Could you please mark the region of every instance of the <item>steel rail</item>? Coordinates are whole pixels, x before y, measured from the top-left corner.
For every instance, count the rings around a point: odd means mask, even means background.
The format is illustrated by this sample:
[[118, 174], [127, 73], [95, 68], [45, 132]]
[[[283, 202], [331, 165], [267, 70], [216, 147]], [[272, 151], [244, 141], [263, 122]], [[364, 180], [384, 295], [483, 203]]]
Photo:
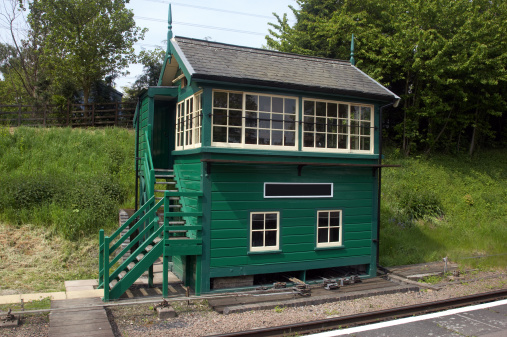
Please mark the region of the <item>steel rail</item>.
[[209, 335], [208, 337], [232, 337], [237, 336], [262, 337], [285, 336], [305, 333], [306, 334], [319, 332], [341, 328], [361, 325], [394, 319], [440, 311], [460, 307], [503, 299], [507, 298], [507, 288], [502, 290], [437, 301], [371, 312], [351, 315], [307, 322], [297, 323], [286, 325], [222, 334]]

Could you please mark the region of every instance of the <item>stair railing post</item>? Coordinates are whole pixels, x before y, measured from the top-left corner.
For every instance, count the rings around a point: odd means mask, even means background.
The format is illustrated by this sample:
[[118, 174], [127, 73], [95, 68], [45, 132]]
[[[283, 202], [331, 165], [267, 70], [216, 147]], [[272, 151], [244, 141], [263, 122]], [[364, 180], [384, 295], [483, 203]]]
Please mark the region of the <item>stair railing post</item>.
[[110, 239], [107, 235], [104, 239], [104, 294], [103, 301], [108, 303], [109, 299], [109, 268], [110, 270], [109, 261], [109, 251]]
[[103, 279], [104, 273], [104, 247], [105, 249], [104, 242], [104, 231], [102, 228], [99, 232], [99, 278], [98, 282], [99, 286], [104, 284], [104, 277]]
[[164, 219], [163, 224], [164, 228], [163, 229], [163, 287], [163, 297], [167, 297], [168, 295], [168, 256], [166, 247], [167, 247], [169, 235], [168, 234], [168, 217], [166, 216], [166, 212], [169, 212], [169, 197], [166, 195], [164, 195]]

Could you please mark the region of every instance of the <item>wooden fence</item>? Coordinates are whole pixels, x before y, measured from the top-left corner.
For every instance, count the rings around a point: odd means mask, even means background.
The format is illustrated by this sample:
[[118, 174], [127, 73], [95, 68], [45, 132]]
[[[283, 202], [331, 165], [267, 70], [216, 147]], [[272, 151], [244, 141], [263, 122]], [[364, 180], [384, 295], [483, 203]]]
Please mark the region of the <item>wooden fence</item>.
[[129, 128], [133, 126], [133, 119], [137, 102], [114, 102], [112, 103], [66, 104], [68, 106], [53, 106], [49, 105], [41, 106], [24, 105], [20, 104], [16, 105], [0, 105], [0, 124], [11, 126], [39, 126], [48, 127], [55, 126], [88, 127], [119, 126]]

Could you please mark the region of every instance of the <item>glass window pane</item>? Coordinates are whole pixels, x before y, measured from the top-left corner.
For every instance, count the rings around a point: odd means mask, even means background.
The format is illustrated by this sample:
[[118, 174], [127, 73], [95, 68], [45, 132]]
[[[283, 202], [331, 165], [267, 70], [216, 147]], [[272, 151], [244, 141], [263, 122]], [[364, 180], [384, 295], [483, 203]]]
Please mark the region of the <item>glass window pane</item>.
[[270, 145], [270, 130], [259, 130], [259, 145]]
[[304, 131], [314, 131], [314, 117], [304, 117]]
[[338, 226], [340, 225], [339, 220], [340, 222], [340, 212], [330, 212], [330, 226]]
[[360, 107], [358, 106], [352, 105], [351, 108], [351, 114], [350, 118], [352, 119], [359, 120], [360, 118]]
[[361, 135], [370, 135], [371, 128], [370, 127], [370, 123], [368, 122], [361, 122]]
[[275, 129], [279, 129], [279, 130], [283, 129], [283, 115], [281, 114], [272, 114], [272, 116], [271, 116], [273, 121], [272, 124], [272, 128]]
[[361, 150], [370, 150], [370, 137], [361, 137]]
[[258, 110], [258, 96], [256, 95], [246, 95], [246, 103], [245, 101], [246, 106], [246, 110]]
[[266, 214], [265, 228], [268, 229], [277, 229], [277, 214]]
[[318, 231], [318, 243], [324, 243], [328, 242], [328, 228], [319, 228]]
[[325, 143], [325, 134], [323, 133], [318, 133], [315, 135], [315, 139], [316, 147], [319, 148], [325, 148], [326, 144]]
[[227, 125], [227, 110], [218, 109], [214, 109], [213, 112], [213, 124], [216, 125]]
[[339, 235], [339, 228], [331, 228], [330, 231], [330, 235], [329, 242], [339, 242], [340, 238]]
[[294, 99], [287, 99], [286, 97], [285, 102], [285, 107], [284, 112], [287, 114], [295, 114], [296, 110], [296, 100]]
[[337, 120], [334, 118], [328, 118], [327, 121], [327, 132], [330, 133], [336, 133], [337, 131]]
[[213, 141], [216, 142], [226, 142], [227, 140], [227, 127], [218, 127], [214, 126], [213, 129]]
[[236, 109], [242, 109], [242, 104], [243, 94], [233, 93], [229, 93], [229, 108]]
[[347, 149], [347, 142], [348, 136], [344, 135], [340, 135], [338, 139], [338, 148], [341, 149]]
[[295, 132], [285, 132], [284, 135], [284, 145], [287, 146], [295, 146]]
[[259, 127], [262, 128], [270, 128], [271, 113], [260, 113], [259, 116]]
[[319, 116], [326, 116], [326, 103], [324, 102], [316, 102], [316, 115]]
[[270, 145], [279, 145], [279, 146], [283, 145], [283, 131], [272, 131], [272, 144]]
[[285, 130], [295, 130], [295, 123], [293, 122], [285, 122], [284, 127]]
[[277, 97], [273, 97], [272, 100], [272, 112], [276, 112], [283, 113], [283, 98]]
[[337, 104], [335, 103], [328, 103], [327, 106], [327, 116], [330, 117], [337, 117]]
[[216, 107], [227, 108], [227, 93], [225, 92], [214, 92], [214, 101], [213, 106]]
[[371, 117], [371, 108], [369, 107], [361, 107], [361, 119], [364, 120], [369, 121]]
[[229, 132], [228, 141], [230, 143], [241, 143], [241, 140], [242, 132], [241, 128], [229, 128]]
[[329, 213], [327, 212], [319, 212], [318, 215], [318, 227], [327, 227], [328, 225], [328, 217]]
[[252, 247], [263, 247], [264, 245], [264, 234], [263, 236], [264, 232], [262, 231], [255, 231], [257, 232], [252, 232]]
[[248, 127], [257, 127], [257, 112], [253, 112], [247, 111], [245, 113], [246, 117], [245, 126]]
[[304, 147], [314, 147], [314, 135], [313, 133], [309, 133], [305, 132], [304, 135]]
[[339, 118], [348, 118], [348, 105], [344, 104], [339, 104]]
[[257, 129], [250, 129], [246, 128], [245, 131], [245, 143], [248, 144], [257, 144]]
[[304, 104], [304, 115], [315, 115], [315, 110], [314, 112], [315, 106], [315, 105], [313, 101], [305, 101]]
[[241, 126], [242, 124], [242, 111], [230, 110], [229, 111], [229, 125], [232, 126]]
[[288, 122], [294, 122], [296, 120], [296, 116], [294, 115], [289, 115], [285, 114], [284, 116], [284, 120]]
[[271, 97], [269, 96], [259, 96], [259, 111], [271, 112]]
[[319, 132], [325, 132], [326, 130], [326, 119], [324, 118], [316, 118], [316, 131]]
[[351, 136], [350, 139], [350, 149], [353, 150], [359, 150], [359, 137], [357, 136]]
[[252, 230], [264, 230], [264, 221], [262, 220], [253, 220], [252, 223]]
[[356, 120], [351, 120], [350, 131], [351, 135], [359, 135], [360, 133], [359, 122], [355, 121]]
[[264, 214], [252, 214], [252, 220], [255, 221], [264, 221]]
[[265, 234], [265, 246], [268, 247], [268, 246], [272, 247], [273, 246], [277, 246], [277, 231], [266, 231]]
[[343, 134], [347, 134], [348, 133], [348, 129], [347, 120], [341, 119], [340, 119], [338, 124], [339, 124], [338, 128], [338, 132]]
[[327, 137], [327, 148], [337, 148], [337, 135], [335, 134], [328, 134]]

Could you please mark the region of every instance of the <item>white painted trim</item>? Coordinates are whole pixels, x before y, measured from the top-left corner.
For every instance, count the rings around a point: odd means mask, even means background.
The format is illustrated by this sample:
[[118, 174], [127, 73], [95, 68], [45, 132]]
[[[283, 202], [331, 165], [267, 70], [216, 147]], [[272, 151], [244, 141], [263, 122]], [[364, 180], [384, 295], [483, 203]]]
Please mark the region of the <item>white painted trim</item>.
[[[289, 183], [285, 182], [265, 182], [264, 185], [263, 194], [264, 198], [268, 199], [273, 198], [271, 199], [290, 198], [304, 199], [311, 198], [333, 198], [334, 194], [334, 183], [299, 183], [293, 182]], [[300, 196], [266, 196], [266, 186], [267, 184], [288, 185], [330, 185], [331, 187], [331, 195], [309, 196], [304, 195]]]
[[365, 73], [354, 65], [351, 66], [360, 72], [369, 79], [373, 82], [379, 86], [384, 90], [393, 95], [395, 100], [399, 100], [401, 98], [394, 93], [389, 90], [377, 81]]
[[[279, 250], [280, 244], [280, 212], [278, 211], [267, 211], [263, 212], [250, 212], [249, 220], [250, 230], [250, 234], [249, 251], [252, 252], [264, 252]], [[253, 247], [252, 244], [252, 236], [253, 231], [252, 226], [252, 216], [255, 214], [262, 214], [264, 215], [269, 214], [273, 214], [273, 213], [277, 215], [277, 219], [276, 238], [277, 242], [276, 246], [271, 246]], [[263, 233], [267, 232], [266, 231], [266, 229], [262, 230]], [[265, 225], [265, 217], [264, 219], [264, 227]], [[268, 229], [267, 231], [274, 231], [269, 229]], [[259, 231], [261, 230], [257, 230], [255, 231]]]
[[502, 305], [507, 305], [507, 300], [501, 300], [499, 301], [481, 304], [460, 308], [423, 315], [398, 319], [385, 322], [376, 323], [362, 326], [345, 329], [331, 331], [309, 335], [307, 337], [330, 337], [353, 334], [361, 332], [368, 331], [410, 323], [443, 317], [477, 310], [485, 309]]
[[[343, 239], [342, 234], [343, 232], [342, 227], [343, 229], [343, 224], [342, 220], [343, 212], [342, 210], [334, 209], [332, 210], [318, 210], [317, 212], [316, 227], [316, 247], [319, 248], [324, 248], [342, 246], [343, 244]], [[318, 225], [319, 217], [319, 213], [322, 213], [320, 212], [325, 212], [329, 213], [334, 212], [339, 212], [340, 216], [339, 217], [339, 241], [337, 242], [331, 242], [319, 243], [318, 240], [318, 233], [319, 227]], [[328, 233], [330, 228], [329, 223], [329, 218], [328, 221], [328, 227], [327, 225]], [[325, 227], [320, 227], [320, 228], [324, 228]], [[329, 235], [328, 238], [329, 240]]]
[[174, 38], [172, 38], [171, 41], [174, 48], [176, 52], [180, 57], [185, 67], [191, 76], [195, 73], [195, 72], [192, 66], [179, 46], [177, 40]]

